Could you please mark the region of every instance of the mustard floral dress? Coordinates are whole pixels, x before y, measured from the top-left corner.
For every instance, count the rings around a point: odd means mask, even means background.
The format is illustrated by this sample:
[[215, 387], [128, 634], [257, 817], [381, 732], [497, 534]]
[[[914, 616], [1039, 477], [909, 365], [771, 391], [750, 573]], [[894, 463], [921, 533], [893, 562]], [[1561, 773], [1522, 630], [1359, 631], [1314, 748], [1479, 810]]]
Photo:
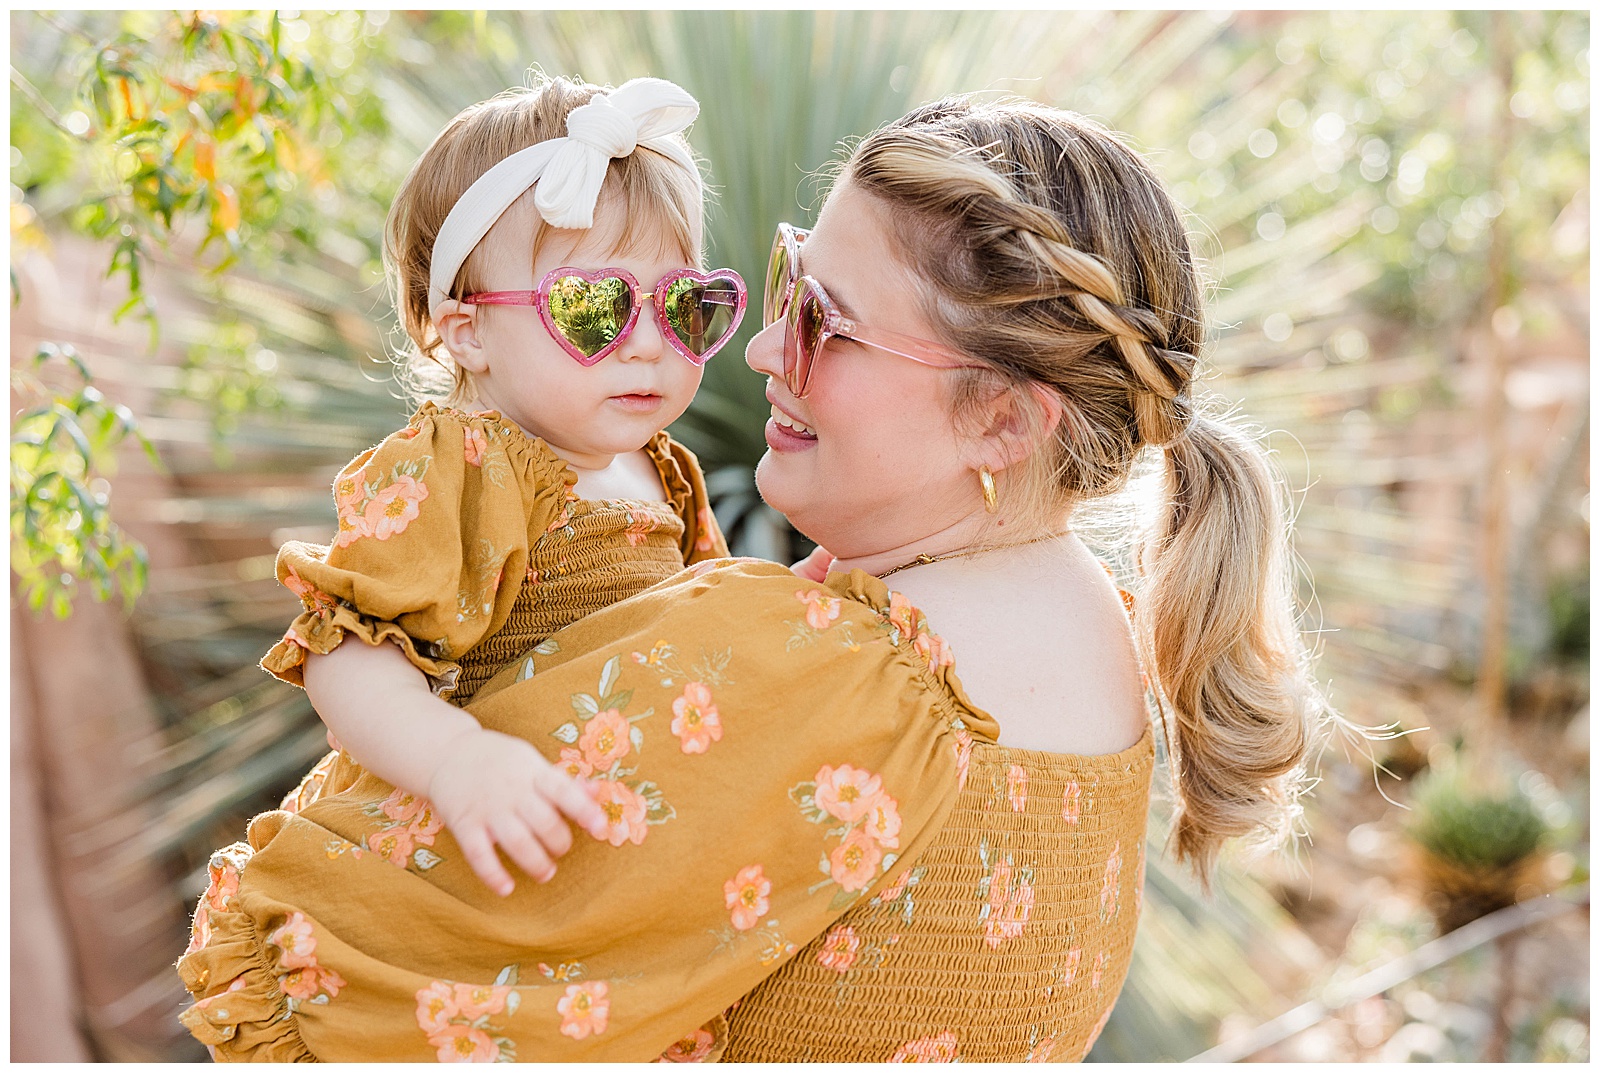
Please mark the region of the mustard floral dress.
[[995, 720], [965, 698], [949, 651], [922, 614], [877, 579], [856, 571], [813, 584], [770, 562], [709, 561], [560, 630], [482, 685], [467, 707], [486, 727], [519, 735], [597, 783], [610, 828], [603, 840], [580, 835], [550, 884], [523, 883], [502, 900], [475, 878], [429, 805], [366, 773], [299, 809], [256, 816], [244, 841], [217, 852], [179, 973], [197, 1000], [182, 1020], [222, 1060], [823, 1060], [1079, 1059], [1103, 1024], [1127, 970], [1139, 904], [1152, 751], [1150, 737], [1113, 756], [1073, 757], [1000, 748]]

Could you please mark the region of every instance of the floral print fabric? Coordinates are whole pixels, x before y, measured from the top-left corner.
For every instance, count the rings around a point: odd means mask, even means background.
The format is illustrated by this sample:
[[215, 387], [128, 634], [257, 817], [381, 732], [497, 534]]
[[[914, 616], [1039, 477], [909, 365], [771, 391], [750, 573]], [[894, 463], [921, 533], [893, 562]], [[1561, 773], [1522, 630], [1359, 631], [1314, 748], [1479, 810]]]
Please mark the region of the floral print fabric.
[[[837, 576], [797, 598], [795, 575], [773, 563], [714, 562], [580, 620], [487, 683], [467, 707], [484, 725], [529, 739], [552, 759], [594, 779], [611, 824], [604, 840], [582, 835], [546, 886], [524, 878], [504, 900], [476, 880], [427, 805], [366, 774], [291, 811], [266, 813], [251, 823], [248, 856], [206, 917], [207, 936], [179, 962], [187, 986], [207, 1007], [185, 1022], [224, 1059], [306, 1057], [334, 1060], [694, 1060], [714, 1057], [725, 1041], [717, 1016], [856, 907], [866, 906], [936, 837], [958, 791], [956, 726], [975, 739], [993, 740], [993, 720], [964, 706], [925, 619], [908, 606], [891, 609], [887, 589], [864, 575]], [[834, 933], [825, 971], [837, 978], [882, 960], [882, 943], [860, 941], [847, 930]], [[277, 953], [279, 939], [309, 963], [292, 965]], [[920, 888], [902, 875], [897, 896], [908, 901]], [[296, 969], [313, 978], [281, 984]]]
[[[579, 501], [571, 491], [575, 475], [548, 446], [490, 412], [469, 414], [426, 403], [403, 429], [351, 461], [334, 481], [333, 495], [338, 527], [330, 547], [290, 541], [279, 551], [277, 577], [301, 599], [304, 610], [261, 664], [272, 674], [299, 685], [306, 652], [326, 653], [352, 633], [371, 644], [392, 640], [446, 697], [457, 688], [463, 664], [500, 633], [527, 600], [527, 587], [569, 577], [595, 558], [598, 540], [639, 561], [631, 569], [636, 584], [612, 598], [630, 595], [703, 556], [726, 555], [726, 547], [705, 502], [703, 479], [692, 455], [661, 432], [646, 448], [661, 473], [669, 503], [623, 500]], [[558, 629], [593, 609], [593, 602], [562, 595], [572, 612], [555, 624]], [[579, 504], [590, 514], [616, 515], [616, 524], [573, 526]], [[673, 547], [669, 563], [648, 547], [665, 541]], [[498, 655], [508, 660], [532, 643]]]

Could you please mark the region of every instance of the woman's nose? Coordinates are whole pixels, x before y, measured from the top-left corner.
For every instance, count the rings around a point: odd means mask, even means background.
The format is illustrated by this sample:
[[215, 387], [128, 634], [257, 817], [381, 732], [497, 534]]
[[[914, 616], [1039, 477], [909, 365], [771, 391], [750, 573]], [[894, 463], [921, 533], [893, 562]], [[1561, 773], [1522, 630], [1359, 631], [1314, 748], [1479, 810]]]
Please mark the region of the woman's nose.
[[754, 336], [746, 346], [745, 359], [747, 365], [755, 371], [780, 380], [783, 374], [783, 321], [779, 320], [768, 326]]

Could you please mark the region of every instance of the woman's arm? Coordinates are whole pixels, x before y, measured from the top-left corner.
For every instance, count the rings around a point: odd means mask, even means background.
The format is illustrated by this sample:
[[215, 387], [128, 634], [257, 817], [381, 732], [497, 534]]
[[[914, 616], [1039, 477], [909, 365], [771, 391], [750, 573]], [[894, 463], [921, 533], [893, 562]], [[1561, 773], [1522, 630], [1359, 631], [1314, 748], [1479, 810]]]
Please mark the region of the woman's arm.
[[304, 673], [305, 687], [317, 711], [346, 750], [371, 772], [413, 795], [428, 798], [460, 844], [465, 858], [481, 879], [504, 896], [510, 894], [514, 883], [494, 852], [496, 843], [529, 875], [544, 883], [556, 873], [553, 860], [571, 848], [572, 836], [560, 812], [601, 838], [607, 828], [604, 815], [579, 782], [559, 772], [525, 740], [483, 728], [471, 715], [432, 695], [425, 678], [395, 646], [345, 642], [326, 655], [307, 655]]

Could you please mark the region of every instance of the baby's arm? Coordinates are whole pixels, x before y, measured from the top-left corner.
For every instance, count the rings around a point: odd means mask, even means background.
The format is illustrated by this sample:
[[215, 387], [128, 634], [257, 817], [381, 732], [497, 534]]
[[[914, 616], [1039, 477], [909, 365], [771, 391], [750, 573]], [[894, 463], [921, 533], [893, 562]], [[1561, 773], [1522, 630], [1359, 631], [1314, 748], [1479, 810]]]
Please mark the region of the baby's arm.
[[503, 896], [511, 893], [514, 883], [495, 852], [496, 843], [528, 874], [543, 883], [556, 874], [553, 859], [567, 852], [573, 839], [562, 813], [599, 838], [607, 837], [606, 817], [578, 781], [558, 771], [528, 741], [482, 727], [471, 715], [433, 695], [423, 674], [393, 645], [345, 642], [325, 655], [307, 655], [303, 682], [315, 708], [338, 740], [366, 769], [403, 790], [429, 799], [458, 842], [468, 863], [485, 883]]

